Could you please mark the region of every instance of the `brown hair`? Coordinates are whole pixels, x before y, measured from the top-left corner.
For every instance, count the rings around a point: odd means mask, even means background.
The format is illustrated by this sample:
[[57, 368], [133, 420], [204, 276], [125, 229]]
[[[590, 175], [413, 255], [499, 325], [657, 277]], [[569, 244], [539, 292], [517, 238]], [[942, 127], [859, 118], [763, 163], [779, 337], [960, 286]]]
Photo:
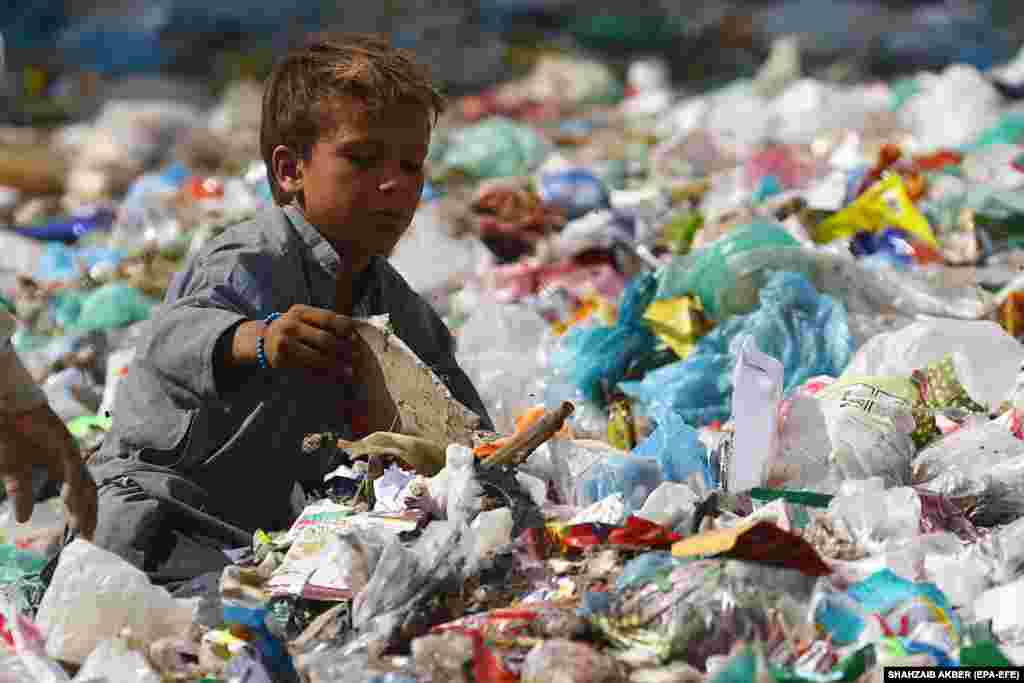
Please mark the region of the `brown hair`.
[[273, 169], [273, 149], [284, 144], [306, 159], [325, 126], [331, 125], [330, 108], [334, 99], [341, 95], [352, 96], [361, 101], [367, 113], [372, 114], [394, 104], [411, 102], [422, 106], [435, 123], [444, 106], [444, 99], [431, 77], [428, 68], [417, 60], [411, 52], [395, 48], [382, 36], [363, 34], [332, 36], [318, 36], [307, 46], [291, 52], [275, 66], [267, 81], [263, 97], [260, 136], [260, 147], [274, 198], [278, 204], [287, 204], [292, 197], [278, 186]]

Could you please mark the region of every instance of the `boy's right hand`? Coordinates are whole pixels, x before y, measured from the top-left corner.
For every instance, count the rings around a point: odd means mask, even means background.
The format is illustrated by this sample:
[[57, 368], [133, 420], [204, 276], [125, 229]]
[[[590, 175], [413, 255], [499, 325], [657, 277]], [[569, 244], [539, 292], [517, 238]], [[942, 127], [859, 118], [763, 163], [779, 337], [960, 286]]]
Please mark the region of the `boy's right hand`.
[[263, 331], [266, 356], [269, 366], [276, 369], [295, 369], [310, 370], [336, 378], [352, 378], [353, 366], [360, 348], [356, 335], [356, 320], [329, 310], [303, 305], [295, 305]]

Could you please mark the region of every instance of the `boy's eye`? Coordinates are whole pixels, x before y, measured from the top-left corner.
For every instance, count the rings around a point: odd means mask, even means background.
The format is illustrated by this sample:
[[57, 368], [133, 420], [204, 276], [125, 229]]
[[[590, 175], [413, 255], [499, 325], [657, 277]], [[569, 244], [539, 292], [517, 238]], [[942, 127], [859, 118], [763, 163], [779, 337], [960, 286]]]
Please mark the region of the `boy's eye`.
[[401, 165], [404, 171], [410, 173], [417, 173], [422, 171], [424, 167], [424, 162], [407, 161], [403, 161]]
[[371, 156], [348, 154], [347, 158], [354, 166], [361, 168], [368, 168], [372, 166], [375, 160], [375, 158]]

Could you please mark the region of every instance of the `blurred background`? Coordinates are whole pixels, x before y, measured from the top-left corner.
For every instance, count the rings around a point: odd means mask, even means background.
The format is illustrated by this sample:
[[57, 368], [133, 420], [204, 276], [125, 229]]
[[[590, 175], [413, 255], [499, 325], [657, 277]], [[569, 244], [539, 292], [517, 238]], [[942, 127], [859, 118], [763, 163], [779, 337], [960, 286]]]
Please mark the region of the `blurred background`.
[[559, 50], [595, 57], [621, 70], [640, 53], [665, 58], [675, 84], [699, 90], [753, 74], [767, 57], [773, 40], [786, 34], [799, 36], [802, 66], [808, 75], [834, 81], [852, 81], [944, 67], [958, 61], [984, 70], [1009, 59], [1024, 40], [1024, 11], [1019, 0], [705, 0], [384, 0], [377, 2], [314, 0], [289, 5], [250, 0], [9, 0], [0, 17], [6, 64], [0, 122], [26, 126], [90, 117], [105, 100], [123, 95], [166, 96], [203, 105], [219, 97], [230, 82], [266, 75], [276, 55], [312, 33], [323, 30], [371, 31], [388, 34], [429, 61], [451, 94], [472, 92], [526, 73], [537, 51]]

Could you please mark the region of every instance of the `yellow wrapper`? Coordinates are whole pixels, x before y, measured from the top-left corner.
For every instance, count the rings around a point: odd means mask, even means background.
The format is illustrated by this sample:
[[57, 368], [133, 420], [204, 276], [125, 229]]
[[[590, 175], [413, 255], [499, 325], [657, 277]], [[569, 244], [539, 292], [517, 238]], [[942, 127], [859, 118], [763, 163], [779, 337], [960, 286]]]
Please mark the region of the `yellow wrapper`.
[[657, 337], [665, 343], [682, 359], [687, 357], [692, 351], [698, 339], [708, 331], [709, 327], [703, 315], [703, 309], [698, 298], [687, 296], [656, 301], [649, 305], [644, 314], [644, 319]]
[[608, 430], [608, 441], [614, 447], [624, 451], [631, 451], [637, 444], [636, 428], [631, 408], [628, 401], [617, 401], [611, 405]]
[[888, 227], [899, 228], [932, 247], [938, 249], [939, 245], [926, 218], [916, 207], [910, 199], [902, 178], [896, 174], [890, 174], [872, 186], [849, 205], [820, 223], [815, 232], [816, 242], [825, 243], [851, 236], [860, 231], [878, 232]]

